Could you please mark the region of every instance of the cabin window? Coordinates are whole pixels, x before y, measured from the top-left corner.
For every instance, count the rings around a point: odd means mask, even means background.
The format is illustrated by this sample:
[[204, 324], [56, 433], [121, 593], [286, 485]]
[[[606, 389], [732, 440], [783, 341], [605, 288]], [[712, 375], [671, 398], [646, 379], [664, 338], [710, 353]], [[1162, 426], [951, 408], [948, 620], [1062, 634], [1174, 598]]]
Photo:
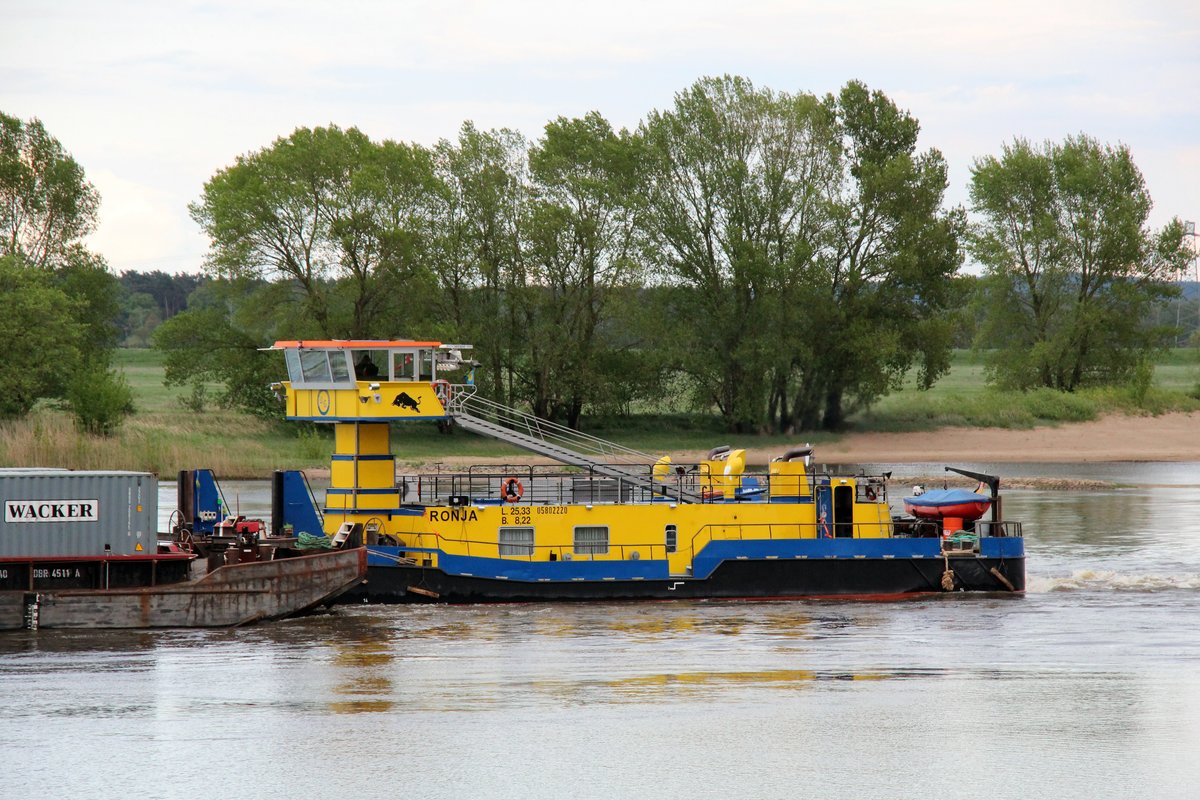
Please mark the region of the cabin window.
[[410, 381], [415, 380], [415, 369], [413, 352], [394, 351], [392, 359], [392, 381]]
[[607, 526], [580, 526], [574, 528], [574, 554], [579, 555], [598, 555], [607, 554], [609, 550], [609, 530]]
[[332, 351], [328, 353], [332, 380], [335, 383], [347, 384], [351, 382], [350, 370], [347, 362], [348, 354], [343, 351]]
[[304, 383], [330, 383], [331, 379], [326, 351], [318, 350], [301, 350], [300, 355], [301, 366]]
[[[381, 374], [381, 368], [386, 371], [387, 363], [387, 353], [368, 350], [356, 350], [351, 352], [351, 359], [354, 365], [355, 380], [372, 382], [380, 380]], [[386, 380], [387, 376], [385, 371], [382, 377]]]
[[301, 367], [299, 352], [295, 350], [285, 350], [285, 358], [288, 370], [289, 380], [294, 384], [302, 383], [304, 379]]
[[856, 503], [872, 503], [882, 500], [886, 500], [884, 485], [876, 483], [866, 482], [858, 482], [856, 486]]
[[420, 362], [420, 370], [418, 376], [418, 381], [431, 381], [435, 378], [434, 369], [434, 350], [419, 350]]
[[351, 377], [348, 356], [345, 351], [303, 350], [287, 352], [289, 376], [294, 388], [352, 388], [354, 384]]
[[665, 525], [665, 548], [667, 554], [677, 552], [677, 526], [673, 524]]
[[499, 532], [499, 556], [532, 556], [534, 552], [534, 527], [500, 527]]

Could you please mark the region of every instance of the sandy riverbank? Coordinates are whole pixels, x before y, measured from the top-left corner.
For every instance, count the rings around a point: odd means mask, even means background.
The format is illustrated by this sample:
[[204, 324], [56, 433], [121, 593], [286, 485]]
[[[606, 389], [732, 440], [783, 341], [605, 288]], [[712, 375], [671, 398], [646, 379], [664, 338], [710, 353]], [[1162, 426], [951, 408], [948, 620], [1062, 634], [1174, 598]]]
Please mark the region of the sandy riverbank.
[[822, 445], [818, 451], [822, 461], [833, 463], [895, 463], [959, 461], [1026, 462], [1165, 461], [1200, 461], [1200, 413], [1173, 413], [1157, 416], [1133, 416], [1113, 415], [1089, 422], [1021, 430], [990, 428], [951, 428], [934, 432], [850, 434], [837, 441]]

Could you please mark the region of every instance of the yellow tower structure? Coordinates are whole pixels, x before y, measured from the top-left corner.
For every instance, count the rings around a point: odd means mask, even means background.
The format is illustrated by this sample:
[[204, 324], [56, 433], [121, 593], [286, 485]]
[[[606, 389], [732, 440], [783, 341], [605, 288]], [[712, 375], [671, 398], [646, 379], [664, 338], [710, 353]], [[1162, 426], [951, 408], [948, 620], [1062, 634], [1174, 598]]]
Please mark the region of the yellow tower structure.
[[390, 447], [390, 424], [395, 421], [446, 420], [454, 395], [472, 391], [472, 374], [468, 370], [463, 383], [453, 384], [443, 376], [472, 365], [462, 355], [470, 346], [406, 340], [300, 340], [276, 342], [272, 349], [284, 351], [290, 379], [276, 386], [286, 392], [286, 415], [289, 419], [332, 424], [334, 429], [335, 446], [331, 461], [331, 477], [324, 510], [324, 530], [332, 536], [347, 524], [362, 524], [367, 537], [387, 535], [387, 521], [404, 513], [404, 484], [397, 485], [395, 459]]

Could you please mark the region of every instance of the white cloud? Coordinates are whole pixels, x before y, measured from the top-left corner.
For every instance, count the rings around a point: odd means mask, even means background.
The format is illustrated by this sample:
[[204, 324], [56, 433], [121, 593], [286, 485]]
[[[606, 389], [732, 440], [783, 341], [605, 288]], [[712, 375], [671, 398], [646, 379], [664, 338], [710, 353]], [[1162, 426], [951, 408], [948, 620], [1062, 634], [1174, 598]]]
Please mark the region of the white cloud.
[[89, 247], [104, 256], [116, 271], [130, 269], [196, 272], [200, 265], [197, 253], [202, 253], [206, 243], [185, 216], [178, 213], [177, 200], [169, 191], [125, 179], [107, 170], [93, 170], [87, 174], [101, 195], [100, 224], [88, 240]]

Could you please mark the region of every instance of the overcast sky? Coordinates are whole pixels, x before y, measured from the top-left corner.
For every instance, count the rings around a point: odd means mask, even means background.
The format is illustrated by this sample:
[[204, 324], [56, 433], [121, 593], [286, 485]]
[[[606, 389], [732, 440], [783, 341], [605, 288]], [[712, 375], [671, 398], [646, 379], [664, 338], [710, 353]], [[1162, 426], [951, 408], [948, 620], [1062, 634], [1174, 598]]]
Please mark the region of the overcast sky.
[[965, 203], [972, 158], [995, 153], [1015, 137], [1054, 141], [1077, 132], [1130, 147], [1155, 201], [1151, 224], [1200, 217], [1200, 2], [1008, 0], [777, 2], [766, 0], [475, 2], [464, 0], [307, 2], [303, 0], [172, 1], [0, 0], [0, 111], [25, 119], [37, 116], [76, 158], [102, 196], [99, 228], [89, 242], [117, 270], [197, 271], [209, 245], [186, 211], [214, 172], [302, 126], [356, 126], [373, 138], [433, 143], [454, 136], [465, 119], [485, 128], [511, 126], [537, 138], [547, 120], [598, 110], [616, 126], [634, 127], [649, 110], [669, 107], [675, 94], [703, 75], [738, 74], [778, 91], [833, 92], [851, 78], [883, 91], [922, 122], [922, 147], [939, 147], [951, 163], [949, 203]]

